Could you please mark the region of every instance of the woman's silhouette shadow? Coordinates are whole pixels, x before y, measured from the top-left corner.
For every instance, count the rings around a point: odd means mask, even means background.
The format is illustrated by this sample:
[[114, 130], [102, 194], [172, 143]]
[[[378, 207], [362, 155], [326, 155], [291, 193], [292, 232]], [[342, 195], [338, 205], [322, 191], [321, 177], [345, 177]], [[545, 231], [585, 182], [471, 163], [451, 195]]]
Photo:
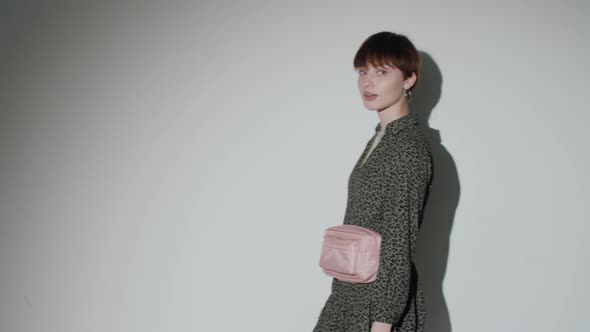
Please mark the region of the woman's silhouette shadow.
[[415, 261], [426, 302], [426, 323], [425, 332], [452, 332], [448, 307], [444, 298], [442, 287], [446, 270], [449, 248], [449, 240], [460, 191], [458, 176], [454, 161], [449, 153], [441, 143], [440, 131], [429, 127], [428, 120], [432, 111], [437, 104], [441, 96], [442, 76], [439, 68], [432, 58], [428, 53], [420, 51], [422, 65], [420, 81], [415, 92], [411, 97], [411, 111], [417, 114], [432, 146], [433, 158], [433, 178], [428, 199], [427, 199], [417, 244]]

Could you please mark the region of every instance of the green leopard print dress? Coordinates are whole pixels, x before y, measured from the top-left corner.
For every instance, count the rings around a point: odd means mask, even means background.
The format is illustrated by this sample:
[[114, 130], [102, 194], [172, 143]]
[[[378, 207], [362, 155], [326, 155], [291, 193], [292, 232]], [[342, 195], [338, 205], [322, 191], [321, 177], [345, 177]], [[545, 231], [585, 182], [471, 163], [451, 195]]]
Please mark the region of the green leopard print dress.
[[370, 283], [349, 283], [332, 278], [331, 292], [320, 315], [313, 332], [369, 332], [374, 321], [392, 324], [392, 332], [415, 332], [424, 330], [425, 312], [424, 296], [414, 263], [415, 244], [421, 224], [423, 207], [428, 195], [433, 174], [431, 147], [413, 112], [387, 123], [383, 136], [362, 164], [381, 128], [380, 122], [375, 129], [376, 133], [369, 141], [349, 176], [347, 203], [343, 224], [357, 225], [371, 229], [381, 234], [382, 240], [380, 263], [377, 279]]

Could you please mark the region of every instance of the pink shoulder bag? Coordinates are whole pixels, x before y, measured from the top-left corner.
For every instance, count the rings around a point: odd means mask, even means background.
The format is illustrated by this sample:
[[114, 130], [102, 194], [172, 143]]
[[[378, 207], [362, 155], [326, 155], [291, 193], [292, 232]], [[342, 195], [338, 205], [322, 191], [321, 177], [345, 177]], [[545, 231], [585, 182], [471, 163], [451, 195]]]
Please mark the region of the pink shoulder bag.
[[342, 281], [353, 283], [368, 283], [376, 280], [379, 264], [380, 257], [381, 237], [379, 233], [363, 227], [355, 225], [338, 225], [326, 229], [324, 234], [319, 265], [327, 275], [334, 277]]

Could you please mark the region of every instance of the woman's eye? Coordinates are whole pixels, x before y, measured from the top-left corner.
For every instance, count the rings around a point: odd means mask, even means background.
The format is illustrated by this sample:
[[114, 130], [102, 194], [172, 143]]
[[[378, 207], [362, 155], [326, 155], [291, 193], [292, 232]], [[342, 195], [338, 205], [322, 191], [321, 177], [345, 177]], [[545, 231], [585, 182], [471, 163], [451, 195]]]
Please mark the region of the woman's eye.
[[383, 72], [385, 75], [386, 71], [384, 70], [379, 70], [379, 72]]

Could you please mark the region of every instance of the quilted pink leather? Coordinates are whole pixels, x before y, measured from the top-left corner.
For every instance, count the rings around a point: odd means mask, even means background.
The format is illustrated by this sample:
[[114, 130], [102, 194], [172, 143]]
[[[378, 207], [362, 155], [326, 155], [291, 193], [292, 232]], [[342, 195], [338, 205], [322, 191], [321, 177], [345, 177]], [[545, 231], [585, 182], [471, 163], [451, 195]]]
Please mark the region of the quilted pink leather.
[[379, 233], [363, 227], [355, 225], [338, 225], [326, 229], [324, 234], [320, 258], [319, 265], [327, 275], [334, 277], [342, 281], [354, 283], [368, 283], [376, 280], [379, 264], [380, 257], [381, 237]]

